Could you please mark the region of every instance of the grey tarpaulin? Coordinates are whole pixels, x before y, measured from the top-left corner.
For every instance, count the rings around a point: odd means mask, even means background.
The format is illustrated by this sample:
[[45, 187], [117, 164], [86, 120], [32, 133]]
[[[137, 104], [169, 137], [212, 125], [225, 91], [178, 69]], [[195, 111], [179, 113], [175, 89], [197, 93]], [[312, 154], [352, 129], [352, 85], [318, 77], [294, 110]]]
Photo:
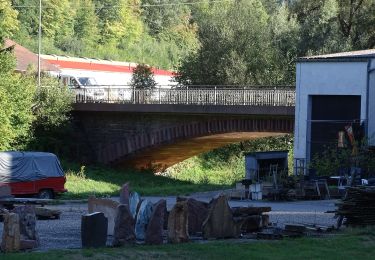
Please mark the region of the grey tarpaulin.
[[51, 153], [39, 152], [22, 152], [13, 151], [9, 152], [0, 152], [0, 182], [16, 182], [33, 181], [43, 179], [50, 177], [59, 177], [64, 176], [63, 171], [57, 156]]

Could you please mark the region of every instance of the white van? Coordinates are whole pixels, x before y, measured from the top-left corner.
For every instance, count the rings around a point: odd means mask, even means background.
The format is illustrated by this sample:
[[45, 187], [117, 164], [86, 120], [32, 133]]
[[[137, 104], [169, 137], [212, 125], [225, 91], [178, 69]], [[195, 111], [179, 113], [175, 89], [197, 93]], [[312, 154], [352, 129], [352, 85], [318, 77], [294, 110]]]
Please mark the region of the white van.
[[80, 101], [103, 101], [106, 97], [105, 91], [102, 87], [98, 85], [95, 79], [96, 78], [90, 77], [80, 76], [64, 75], [60, 75], [60, 79], [63, 84], [68, 86], [74, 91], [76, 95], [76, 99]]

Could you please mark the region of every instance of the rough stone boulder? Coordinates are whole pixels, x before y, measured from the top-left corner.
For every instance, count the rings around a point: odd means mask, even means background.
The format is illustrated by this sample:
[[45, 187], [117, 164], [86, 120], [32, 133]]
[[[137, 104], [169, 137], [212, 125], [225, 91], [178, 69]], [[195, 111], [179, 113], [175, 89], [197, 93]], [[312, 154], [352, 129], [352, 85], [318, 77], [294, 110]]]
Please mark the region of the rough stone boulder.
[[166, 200], [162, 199], [154, 205], [152, 214], [149, 223], [148, 223], [146, 232], [145, 239], [146, 244], [163, 244], [163, 237], [164, 223], [166, 207]]
[[177, 197], [177, 202], [180, 201], [185, 201], [187, 202], [188, 210], [188, 227], [189, 235], [193, 235], [199, 233], [197, 232], [202, 232], [202, 227], [203, 223], [207, 217], [208, 215], [208, 203], [196, 200], [192, 198], [185, 198]]
[[16, 252], [20, 250], [20, 231], [19, 218], [18, 214], [14, 213], [5, 213], [3, 217], [4, 218], [3, 229], [1, 246], [1, 250], [6, 253], [11, 252]]
[[184, 202], [177, 202], [170, 212], [169, 211], [168, 222], [168, 241], [172, 243], [179, 243], [186, 242], [189, 240], [188, 229], [188, 205], [186, 201], [182, 201]]
[[[12, 212], [18, 214], [19, 218], [20, 232], [21, 237], [19, 238], [22, 240], [27, 240], [36, 241], [34, 242], [33, 243], [34, 247], [38, 247], [39, 243], [39, 238], [36, 229], [36, 219], [35, 206], [29, 205], [24, 205], [22, 206], [18, 206], [12, 210]], [[29, 245], [33, 244], [30, 241]], [[22, 247], [21, 247], [21, 249], [27, 249]]]
[[124, 204], [129, 206], [129, 183], [125, 183], [122, 187], [120, 191], [120, 204]]
[[223, 195], [220, 196], [211, 200], [210, 204], [210, 208], [206, 219], [203, 224], [203, 239], [230, 238], [235, 238], [240, 236], [241, 232], [241, 227], [243, 223], [243, 219], [237, 220], [233, 217], [232, 211], [228, 204], [227, 198]]
[[137, 211], [139, 210], [140, 202], [141, 204], [141, 199], [140, 195], [136, 192], [132, 192], [130, 195], [129, 202], [129, 208], [132, 215], [134, 219], [136, 219]]
[[117, 210], [115, 220], [114, 233], [113, 246], [122, 246], [122, 245], [134, 243], [136, 238], [134, 228], [135, 230], [135, 222], [127, 205], [121, 204], [117, 207]]
[[139, 240], [144, 240], [145, 238], [146, 229], [151, 217], [153, 209], [153, 204], [149, 201], [144, 199], [141, 203], [137, 216], [136, 222], [135, 229], [136, 238]]
[[113, 235], [114, 227], [115, 223], [114, 222], [116, 215], [116, 211], [119, 204], [120, 203], [109, 199], [103, 199], [95, 198], [94, 196], [90, 196], [88, 200], [88, 211], [89, 213], [100, 212], [104, 213], [104, 214], [108, 221], [108, 229], [107, 231], [108, 235]]

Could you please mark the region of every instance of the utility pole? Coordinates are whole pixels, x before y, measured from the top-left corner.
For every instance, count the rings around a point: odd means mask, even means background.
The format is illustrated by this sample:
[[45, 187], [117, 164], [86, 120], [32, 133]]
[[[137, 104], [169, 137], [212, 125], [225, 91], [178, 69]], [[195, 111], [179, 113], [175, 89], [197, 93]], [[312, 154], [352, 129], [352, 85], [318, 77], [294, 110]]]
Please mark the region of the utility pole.
[[42, 0], [39, 0], [39, 20], [38, 37], [38, 88], [40, 88], [41, 84], [41, 57], [40, 59], [41, 51], [41, 37], [42, 29], [41, 31], [42, 23], [41, 25], [42, 9]]

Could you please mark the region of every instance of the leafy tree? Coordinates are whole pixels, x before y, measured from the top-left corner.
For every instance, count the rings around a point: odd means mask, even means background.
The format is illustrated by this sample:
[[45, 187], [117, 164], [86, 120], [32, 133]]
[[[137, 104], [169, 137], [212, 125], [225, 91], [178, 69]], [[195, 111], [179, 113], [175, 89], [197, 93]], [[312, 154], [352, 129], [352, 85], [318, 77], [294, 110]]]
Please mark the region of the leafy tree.
[[224, 7], [218, 4], [206, 11], [199, 21], [198, 35], [201, 46], [199, 50], [191, 55], [186, 59], [182, 61], [177, 79], [181, 84], [194, 84], [198, 85], [213, 84], [224, 84], [228, 85], [237, 84], [266, 84], [271, 82], [270, 78], [273, 78], [273, 72], [269, 66], [269, 61], [273, 56], [273, 52], [270, 44], [268, 23], [269, 17], [265, 9], [259, 0], [251, 0], [249, 1], [240, 1], [225, 3]]
[[29, 139], [25, 140], [29, 149], [58, 152], [64, 147], [69, 145], [70, 112], [72, 108], [72, 103], [73, 97], [71, 91], [65, 86], [59, 83], [57, 79], [44, 75], [42, 78], [42, 87], [36, 90], [33, 100], [33, 111], [34, 119], [31, 126]]
[[[49, 0], [47, 1], [42, 1], [42, 33], [44, 37], [48, 37], [54, 40], [58, 41], [65, 36], [72, 35], [73, 31], [73, 19], [75, 10], [70, 8], [70, 0]], [[12, 0], [13, 5], [18, 6], [25, 6], [18, 9], [19, 10], [19, 14], [18, 18], [22, 26], [22, 27], [26, 29], [29, 35], [34, 35], [34, 36], [38, 34], [39, 18], [39, 0]]]
[[74, 36], [79, 39], [88, 46], [92, 46], [98, 41], [99, 37], [98, 22], [98, 18], [95, 12], [95, 6], [92, 0], [81, 0], [78, 2], [78, 6], [74, 20]]
[[18, 12], [13, 9], [12, 10], [11, 4], [9, 0], [0, 0], [0, 48], [2, 44], [4, 39], [8, 37], [12, 36], [12, 34], [18, 30], [18, 23], [17, 16]]
[[0, 51], [0, 108], [1, 106], [0, 113], [0, 150], [8, 150], [17, 145], [17, 140], [28, 136], [30, 126], [34, 118], [31, 108], [33, 103], [33, 96], [35, 89], [35, 83], [29, 78], [19, 74], [15, 74], [13, 71], [15, 67], [15, 60], [10, 51]]
[[290, 84], [294, 82], [295, 74], [295, 60], [298, 55], [298, 44], [300, 41], [300, 27], [294, 15], [290, 14], [289, 9], [285, 3], [277, 8], [270, 18], [270, 23], [269, 23], [271, 34], [270, 33], [271, 40], [271, 44], [275, 52], [274, 60], [272, 58], [272, 70], [276, 71], [274, 81], [280, 84]]
[[139, 15], [139, 0], [95, 0], [101, 33], [101, 43], [110, 43], [124, 48], [138, 41], [143, 31], [143, 24]]
[[133, 69], [132, 81], [131, 79], [131, 84], [134, 88], [141, 89], [151, 89], [155, 87], [156, 83], [154, 79], [154, 75], [151, 68], [147, 65], [143, 64], [138, 64], [134, 70]]
[[374, 26], [375, 22], [375, 2], [372, 0], [340, 0], [339, 3], [338, 20], [342, 36], [349, 41], [349, 42], [354, 49], [366, 49], [375, 47], [375, 30]]

